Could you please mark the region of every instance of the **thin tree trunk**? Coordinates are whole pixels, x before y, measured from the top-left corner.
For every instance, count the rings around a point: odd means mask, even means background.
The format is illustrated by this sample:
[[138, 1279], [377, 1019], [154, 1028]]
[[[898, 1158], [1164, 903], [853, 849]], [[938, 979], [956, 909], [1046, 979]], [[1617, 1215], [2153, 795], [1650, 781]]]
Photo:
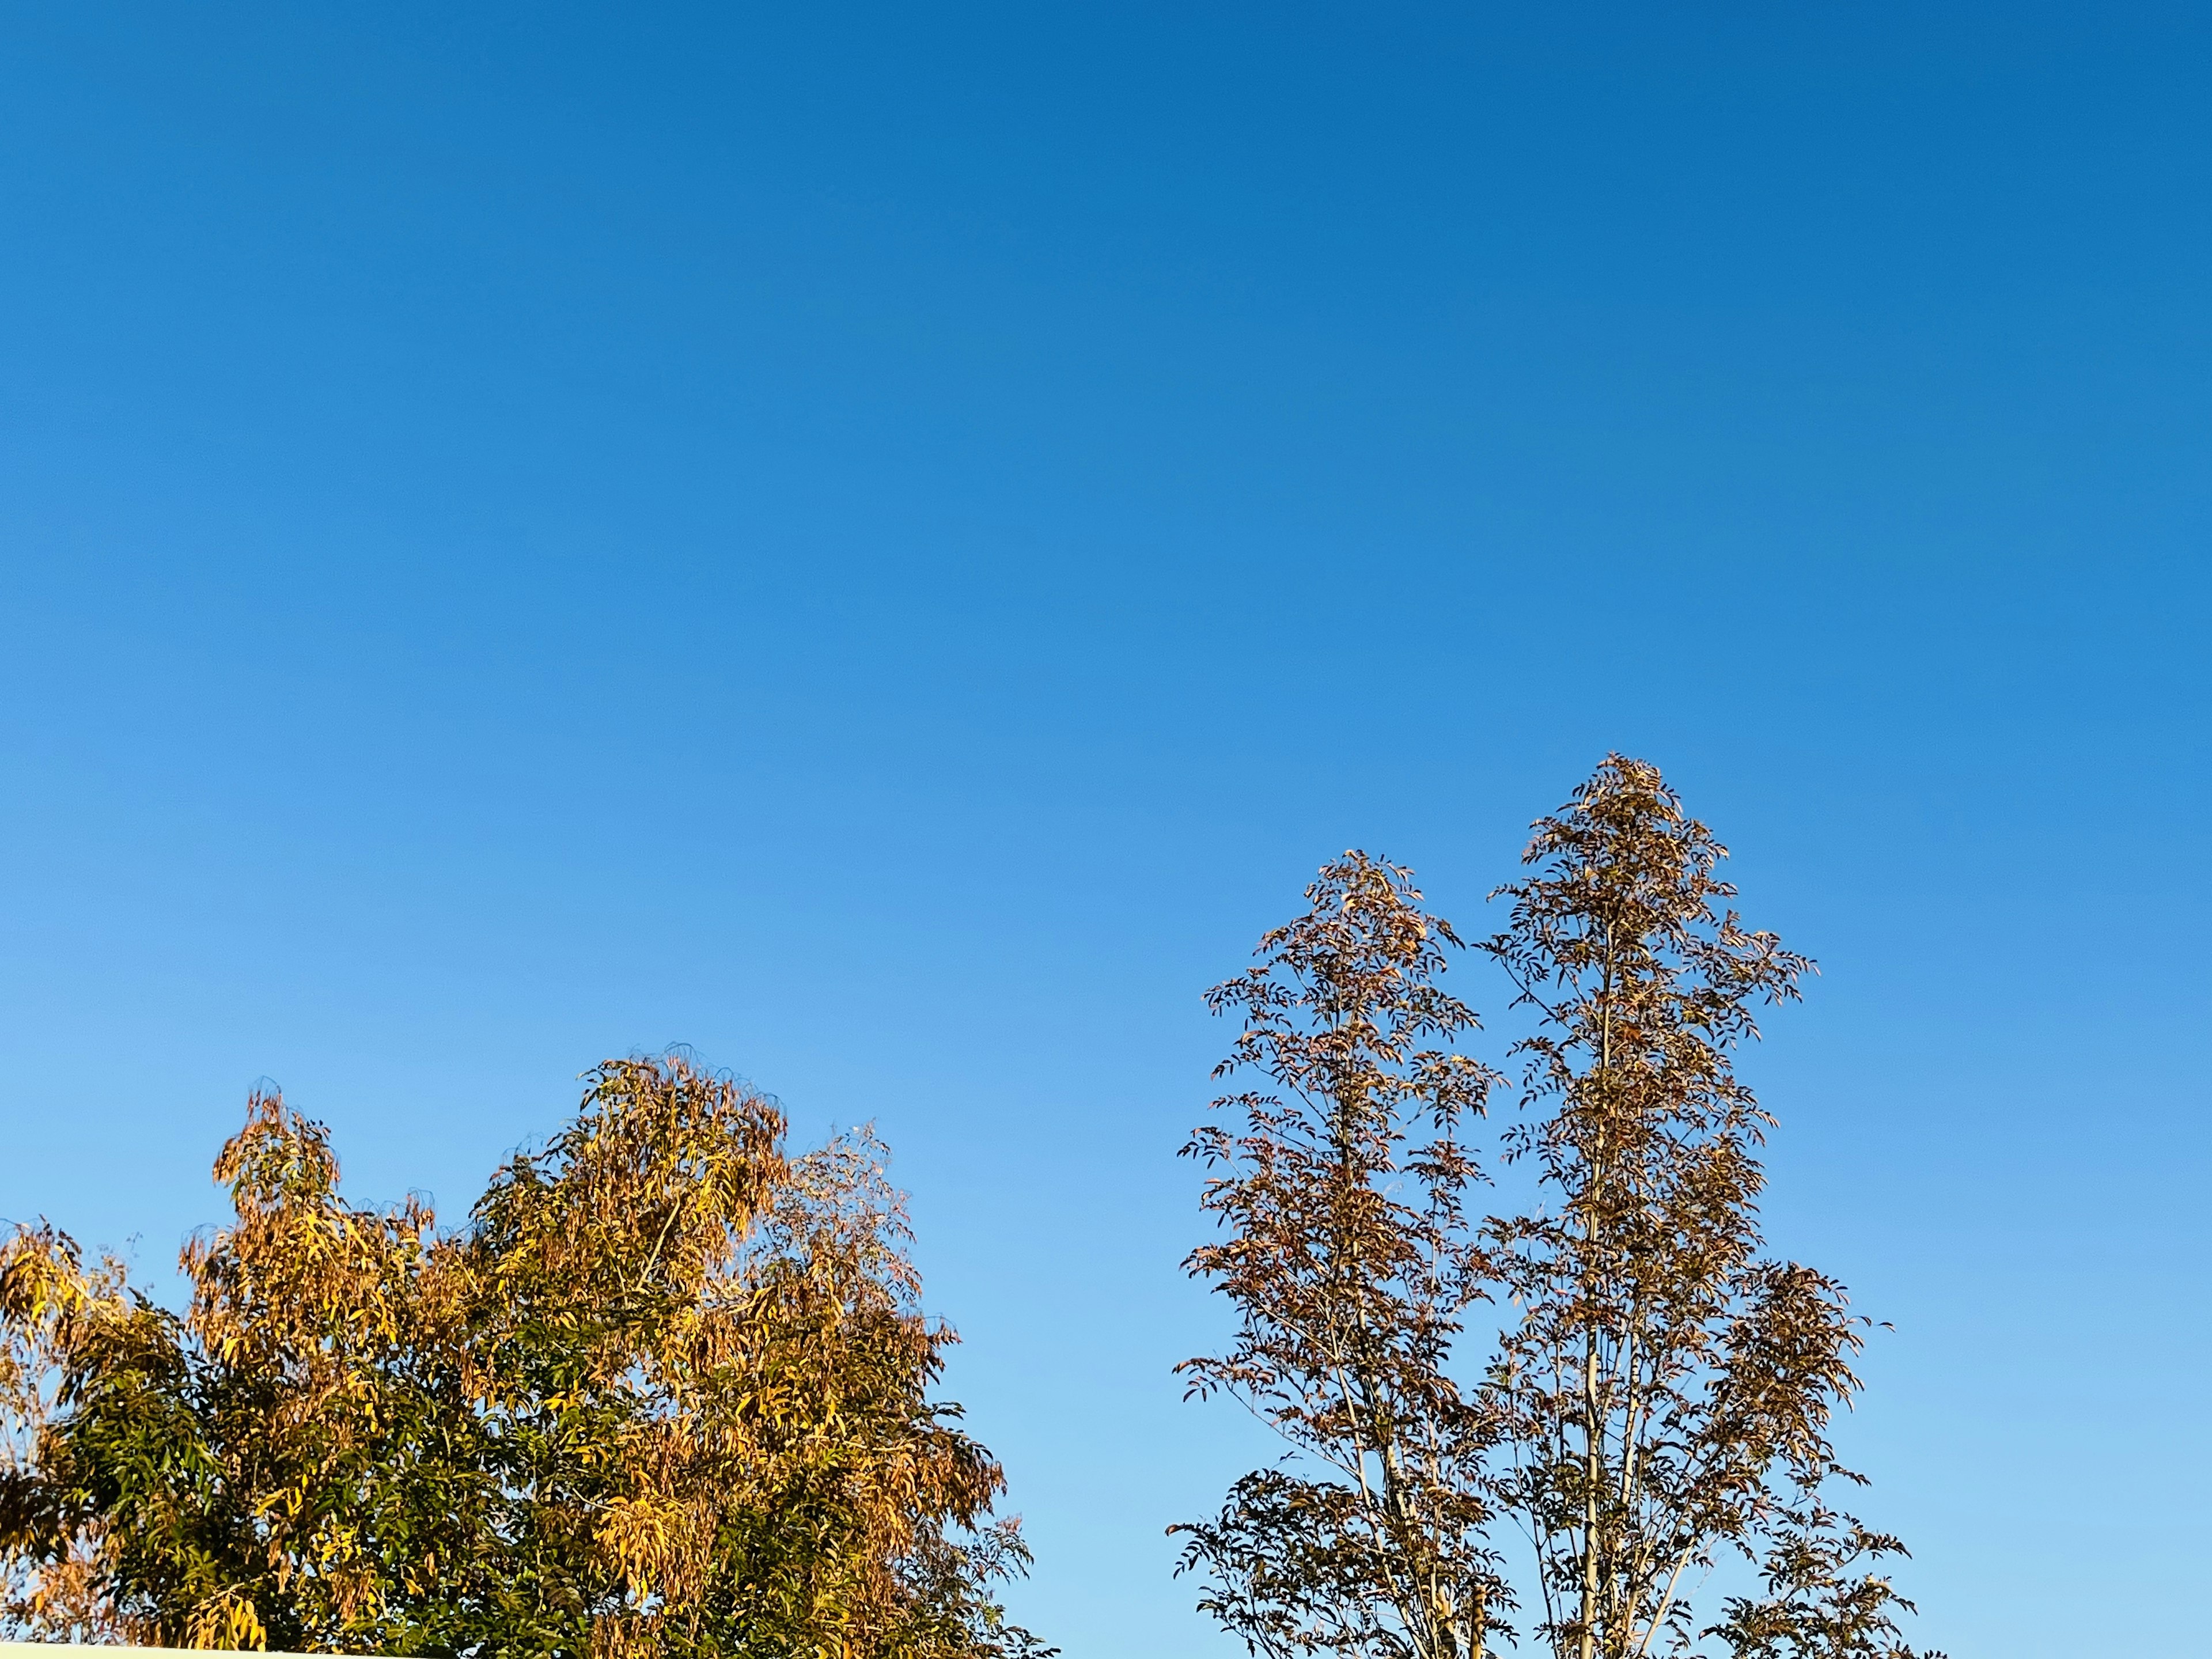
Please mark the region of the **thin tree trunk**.
[[[1584, 1333], [1583, 1391], [1585, 1473], [1583, 1569], [1581, 1593], [1581, 1659], [1595, 1659], [1601, 1559], [1599, 1535], [1599, 1490], [1602, 1454], [1602, 1424], [1597, 1395], [1597, 1338], [1586, 1324]], [[1614, 959], [1611, 924], [1607, 923], [1601, 994], [1600, 1054], [1596, 1078], [1601, 1088], [1610, 1086]], [[1595, 1202], [1603, 1187], [1606, 1149], [1601, 1144], [1592, 1149], [1590, 1194], [1583, 1215], [1585, 1243], [1595, 1255], [1597, 1229]]]

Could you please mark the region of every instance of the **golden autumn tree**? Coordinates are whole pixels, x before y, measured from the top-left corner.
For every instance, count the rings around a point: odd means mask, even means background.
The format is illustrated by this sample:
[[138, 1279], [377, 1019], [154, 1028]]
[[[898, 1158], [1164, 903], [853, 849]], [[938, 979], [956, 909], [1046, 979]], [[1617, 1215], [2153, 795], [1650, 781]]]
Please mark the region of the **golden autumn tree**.
[[324, 1132], [261, 1094], [216, 1168], [231, 1192], [235, 1220], [185, 1249], [191, 1302], [181, 1316], [157, 1307], [51, 1229], [19, 1229], [0, 1255], [10, 1460], [0, 1491], [11, 1624], [30, 1634], [95, 1633], [165, 1644], [432, 1654], [788, 1656], [793, 1659], [978, 1659], [1043, 1651], [1002, 1616], [989, 1587], [1027, 1560], [1015, 1523], [991, 1520], [1002, 1473], [932, 1393], [952, 1334], [921, 1316], [900, 1200], [866, 1133], [793, 1158], [772, 1101], [680, 1055], [608, 1062], [592, 1074], [578, 1115], [544, 1147], [501, 1170], [463, 1227], [443, 1232], [420, 1201], [383, 1211], [349, 1206]]

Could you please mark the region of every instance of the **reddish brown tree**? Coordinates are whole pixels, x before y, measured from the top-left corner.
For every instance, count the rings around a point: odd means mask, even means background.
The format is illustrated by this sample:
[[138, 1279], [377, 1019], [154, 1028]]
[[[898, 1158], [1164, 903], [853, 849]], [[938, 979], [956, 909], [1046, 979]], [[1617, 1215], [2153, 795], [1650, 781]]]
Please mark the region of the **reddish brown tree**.
[[[1895, 1614], [1910, 1607], [1870, 1565], [1902, 1547], [1827, 1505], [1828, 1483], [1856, 1480], [1835, 1460], [1828, 1425], [1859, 1387], [1851, 1366], [1865, 1327], [1832, 1278], [1765, 1254], [1757, 1209], [1765, 1178], [1756, 1152], [1773, 1121], [1733, 1071], [1732, 1050], [1758, 1036], [1756, 1006], [1794, 1000], [1812, 964], [1724, 907], [1735, 890], [1717, 874], [1725, 851], [1648, 763], [1613, 755], [1559, 812], [1540, 820], [1524, 859], [1533, 873], [1507, 889], [1512, 919], [1484, 948], [1510, 975], [1538, 1026], [1518, 1044], [1531, 1115], [1505, 1135], [1505, 1157], [1534, 1164], [1546, 1202], [1494, 1224], [1495, 1267], [1521, 1316], [1503, 1338], [1492, 1388], [1504, 1431], [1498, 1492], [1534, 1542], [1545, 1636], [1557, 1655], [1608, 1659], [1693, 1649], [1704, 1636], [1745, 1656], [1905, 1655]], [[1766, 1592], [1729, 1601], [1723, 1621], [1699, 1631], [1686, 1589], [1730, 1554], [1759, 1565]]]
[[1473, 1012], [1437, 985], [1452, 930], [1423, 911], [1407, 870], [1349, 852], [1308, 888], [1309, 913], [1261, 940], [1258, 966], [1208, 994], [1212, 1010], [1240, 1018], [1243, 1026], [1218, 1073], [1258, 1073], [1268, 1086], [1225, 1097], [1186, 1150], [1212, 1170], [1203, 1200], [1225, 1236], [1193, 1252], [1187, 1265], [1231, 1300], [1239, 1324], [1227, 1352], [1182, 1365], [1192, 1395], [1228, 1394], [1245, 1402], [1289, 1443], [1289, 1458], [1240, 1480], [1215, 1520], [1183, 1527], [1182, 1569], [1204, 1575], [1203, 1607], [1270, 1659], [1315, 1654], [1461, 1659], [1482, 1654], [1506, 1601], [1495, 1557], [1486, 1543], [1486, 1413], [1450, 1375], [1450, 1346], [1483, 1291], [1485, 1268], [1463, 1206], [1477, 1171], [1460, 1138], [1464, 1121], [1480, 1111], [1494, 1074], [1451, 1045], [1476, 1024]]
[[[1516, 1214], [1470, 1220], [1466, 1189], [1479, 1174], [1462, 1131], [1481, 1111], [1493, 1074], [1454, 1046], [1476, 1022], [1437, 985], [1452, 930], [1422, 912], [1407, 872], [1352, 852], [1322, 872], [1304, 915], [1261, 940], [1259, 965], [1209, 995], [1244, 1024], [1224, 1070], [1258, 1072], [1273, 1088], [1228, 1096], [1188, 1149], [1212, 1169], [1204, 1200], [1224, 1234], [1188, 1258], [1237, 1307], [1237, 1333], [1226, 1354], [1184, 1364], [1194, 1391], [1240, 1397], [1290, 1442], [1289, 1457], [1238, 1482], [1217, 1520], [1188, 1528], [1182, 1568], [1206, 1575], [1203, 1607], [1269, 1659], [1320, 1654], [1457, 1659], [1502, 1635], [1510, 1581], [1537, 1605], [1532, 1633], [1559, 1659], [1725, 1652], [1743, 1659], [1909, 1659], [1898, 1622], [1911, 1609], [1881, 1569], [1903, 1547], [1834, 1506], [1833, 1489], [1857, 1482], [1831, 1448], [1830, 1422], [1860, 1386], [1852, 1367], [1865, 1330], [1834, 1279], [1766, 1253], [1759, 1218], [1761, 1139], [1772, 1122], [1732, 1066], [1762, 1005], [1794, 1000], [1812, 963], [1738, 920], [1717, 868], [1726, 852], [1647, 763], [1614, 755], [1534, 836], [1505, 929], [1485, 945], [1534, 1018], [1516, 1051], [1524, 1067], [1523, 1115], [1501, 1135], [1500, 1158], [1534, 1178], [1534, 1200]], [[1700, 1625], [1688, 1590], [1732, 1559], [1755, 1583]], [[1509, 1582], [1491, 1541], [1510, 1526], [1534, 1546], [1532, 1569]], [[1462, 1329], [1492, 1295], [1510, 1320], [1493, 1344]]]

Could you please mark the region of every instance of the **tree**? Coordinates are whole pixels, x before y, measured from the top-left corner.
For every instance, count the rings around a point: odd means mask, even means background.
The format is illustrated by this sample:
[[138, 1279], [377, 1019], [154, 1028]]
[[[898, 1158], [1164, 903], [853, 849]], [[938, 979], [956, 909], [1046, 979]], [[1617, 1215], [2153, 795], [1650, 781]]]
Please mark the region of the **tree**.
[[[1831, 1504], [1831, 1491], [1859, 1480], [1835, 1459], [1828, 1429], [1860, 1385], [1852, 1368], [1865, 1328], [1833, 1279], [1766, 1254], [1758, 1216], [1766, 1115], [1732, 1068], [1760, 1004], [1793, 1000], [1812, 964], [1727, 909], [1721, 847], [1647, 763], [1613, 755], [1533, 837], [1506, 927], [1480, 948], [1509, 974], [1532, 1028], [1512, 1048], [1523, 1066], [1523, 1115], [1499, 1135], [1499, 1160], [1534, 1176], [1535, 1202], [1519, 1212], [1471, 1221], [1466, 1189], [1480, 1174], [1462, 1128], [1481, 1115], [1495, 1073], [1452, 1046], [1476, 1020], [1435, 983], [1455, 935], [1421, 910], [1407, 871], [1347, 852], [1308, 890], [1309, 913], [1261, 939], [1259, 966], [1209, 994], [1210, 1006], [1244, 1020], [1225, 1071], [1257, 1070], [1279, 1091], [1234, 1094], [1215, 1103], [1243, 1124], [1203, 1127], [1187, 1149], [1212, 1170], [1202, 1202], [1224, 1231], [1185, 1264], [1232, 1300], [1238, 1325], [1224, 1356], [1185, 1362], [1191, 1392], [1240, 1397], [1291, 1443], [1285, 1462], [1238, 1480], [1217, 1520], [1188, 1528], [1180, 1569], [1207, 1575], [1200, 1605], [1267, 1659], [1318, 1654], [1417, 1659], [1481, 1654], [1519, 1583], [1539, 1641], [1559, 1659], [1723, 1652], [1744, 1659], [1910, 1659], [1897, 1621], [1911, 1609], [1879, 1569], [1904, 1547]], [[1701, 1627], [1686, 1589], [1731, 1556], [1758, 1582]], [[1534, 1547], [1531, 1571], [1509, 1580], [1492, 1540], [1509, 1523]], [[1486, 1301], [1510, 1310], [1493, 1344], [1463, 1330]]]
[[1756, 1152], [1772, 1121], [1733, 1072], [1730, 1051], [1757, 1035], [1754, 1005], [1794, 1000], [1811, 963], [1715, 904], [1735, 895], [1715, 872], [1725, 851], [1647, 763], [1613, 755], [1559, 813], [1540, 820], [1523, 860], [1535, 873], [1501, 891], [1513, 901], [1510, 924], [1484, 947], [1511, 975], [1538, 1028], [1517, 1044], [1534, 1117], [1506, 1135], [1506, 1157], [1534, 1163], [1550, 1206], [1493, 1224], [1497, 1270], [1519, 1310], [1492, 1374], [1508, 1453], [1500, 1495], [1534, 1542], [1545, 1634], [1556, 1654], [1612, 1659], [1694, 1647], [1698, 1632], [1684, 1584], [1728, 1552], [1761, 1564], [1768, 1594], [1730, 1601], [1726, 1620], [1705, 1630], [1736, 1655], [1903, 1655], [1893, 1614], [1910, 1607], [1861, 1562], [1900, 1553], [1900, 1545], [1827, 1508], [1821, 1493], [1830, 1480], [1856, 1480], [1836, 1462], [1826, 1432], [1834, 1410], [1853, 1396], [1863, 1327], [1838, 1283], [1807, 1267], [1765, 1258], [1756, 1205], [1765, 1181]]
[[1174, 1529], [1188, 1539], [1179, 1568], [1206, 1576], [1201, 1607], [1270, 1659], [1318, 1653], [1449, 1659], [1481, 1656], [1507, 1601], [1484, 1530], [1489, 1517], [1483, 1463], [1491, 1425], [1480, 1401], [1465, 1396], [1447, 1368], [1452, 1340], [1482, 1295], [1486, 1267], [1463, 1212], [1465, 1189], [1479, 1173], [1458, 1137], [1463, 1120], [1481, 1111], [1493, 1073], [1450, 1046], [1476, 1018], [1436, 983], [1452, 930], [1422, 910], [1408, 871], [1352, 852], [1325, 867], [1308, 890], [1309, 913], [1261, 939], [1258, 965], [1208, 994], [1213, 1012], [1241, 1015], [1243, 1027], [1216, 1075], [1257, 1071], [1275, 1091], [1235, 1093], [1214, 1103], [1242, 1124], [1203, 1126], [1185, 1151], [1212, 1170], [1202, 1200], [1227, 1236], [1194, 1252], [1185, 1265], [1231, 1299], [1240, 1322], [1227, 1353], [1182, 1364], [1193, 1395], [1224, 1392], [1245, 1402], [1290, 1443], [1286, 1462], [1238, 1480], [1217, 1519]]
[[163, 1644], [451, 1654], [845, 1656], [845, 1659], [979, 1658], [1045, 1651], [1003, 1618], [988, 1587], [1027, 1561], [1016, 1524], [989, 1520], [1002, 1473], [930, 1393], [952, 1333], [921, 1316], [900, 1203], [866, 1133], [792, 1159], [774, 1103], [678, 1055], [610, 1062], [591, 1074], [578, 1116], [545, 1146], [501, 1170], [462, 1229], [443, 1233], [419, 1200], [380, 1212], [347, 1205], [324, 1131], [263, 1094], [216, 1167], [232, 1193], [234, 1222], [184, 1251], [191, 1304], [177, 1316], [135, 1292], [113, 1263], [89, 1270], [64, 1234], [20, 1227], [0, 1256], [12, 1460], [0, 1484], [0, 1531], [18, 1631], [118, 1635]]

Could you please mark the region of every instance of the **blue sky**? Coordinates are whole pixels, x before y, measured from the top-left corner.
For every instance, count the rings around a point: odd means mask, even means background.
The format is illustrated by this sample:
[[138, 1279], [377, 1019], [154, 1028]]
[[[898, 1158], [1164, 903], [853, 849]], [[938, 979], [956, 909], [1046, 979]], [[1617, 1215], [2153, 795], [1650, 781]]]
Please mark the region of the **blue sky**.
[[[1199, 1006], [1327, 855], [1353, 843], [1413, 863], [1436, 904], [1474, 932], [1534, 817], [1613, 747], [1655, 759], [1735, 850], [1747, 914], [1820, 959], [1824, 976], [1748, 1065], [1778, 1115], [1770, 1228], [1886, 1320], [1844, 1448], [1876, 1478], [1867, 1512], [1908, 1536], [1923, 1637], [1958, 1655], [2184, 1651], [2197, 1638], [2207, 1446], [2207, 530], [2212, 524], [2212, 21], [2185, 7], [468, 7], [42, 6], [0, 15], [0, 1215], [43, 1213], [163, 1274], [185, 1231], [221, 1213], [204, 1170], [259, 1077], [332, 1125], [357, 1198], [424, 1188], [458, 1212], [504, 1152], [553, 1127], [594, 1060], [681, 1040], [782, 1097], [801, 1135], [872, 1117], [913, 1193], [932, 1304], [964, 1332], [951, 1388], [1007, 1466], [1040, 1559], [1015, 1606], [1074, 1659], [1230, 1653], [1168, 1575], [1167, 1522], [1200, 1513], [1261, 1449], [1229, 1410], [1182, 1406], [1168, 1368], [1221, 1328], [1176, 1264], [1200, 1230], [1179, 1146], [1226, 1039]], [[1501, 988], [1470, 963], [1456, 988], [1495, 1012]]]

